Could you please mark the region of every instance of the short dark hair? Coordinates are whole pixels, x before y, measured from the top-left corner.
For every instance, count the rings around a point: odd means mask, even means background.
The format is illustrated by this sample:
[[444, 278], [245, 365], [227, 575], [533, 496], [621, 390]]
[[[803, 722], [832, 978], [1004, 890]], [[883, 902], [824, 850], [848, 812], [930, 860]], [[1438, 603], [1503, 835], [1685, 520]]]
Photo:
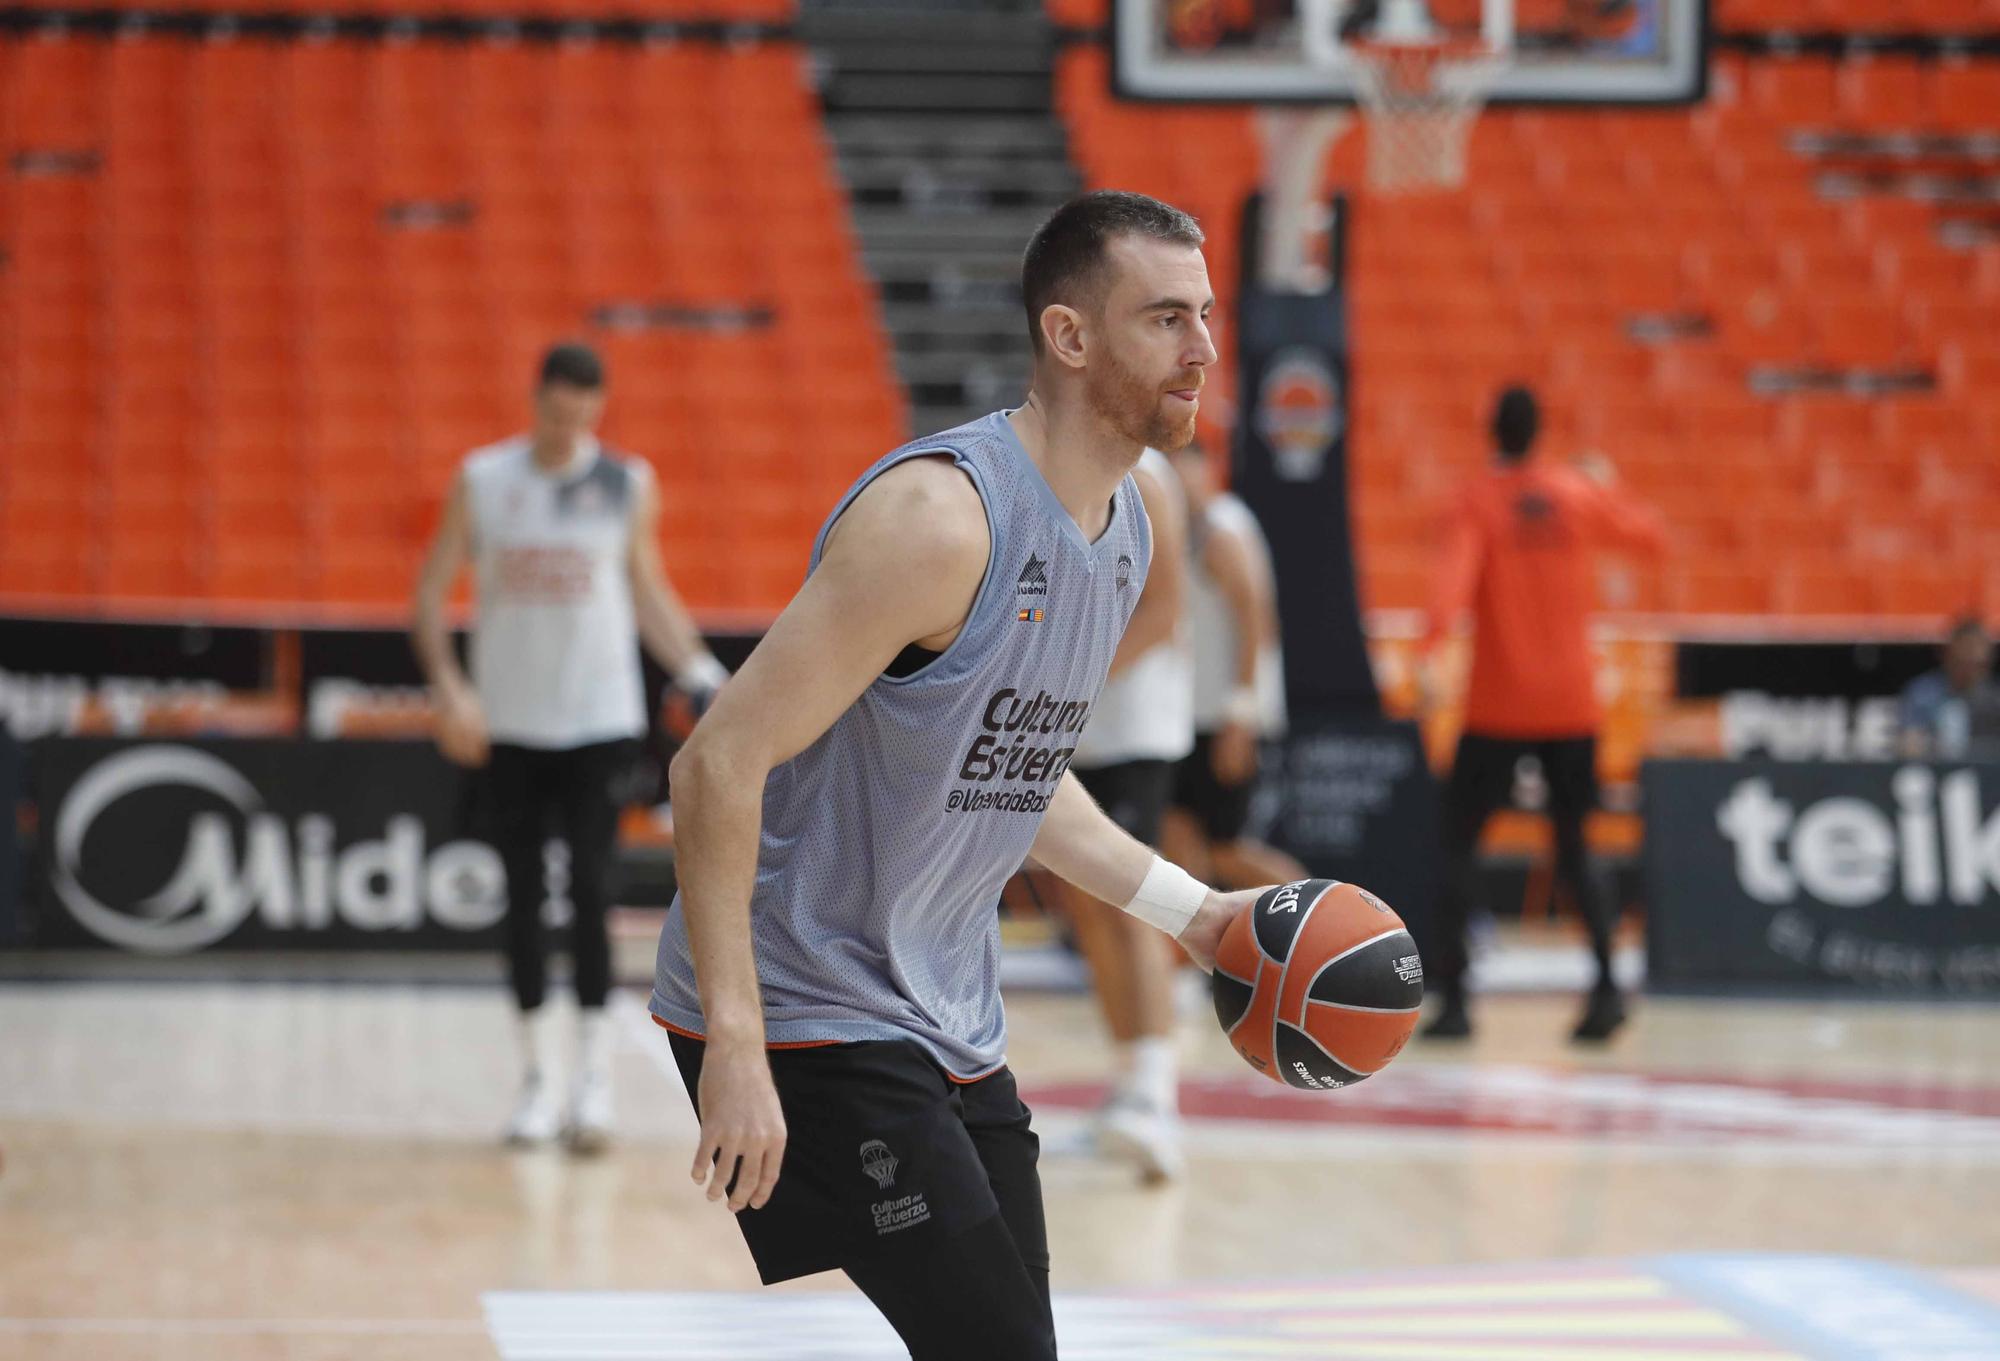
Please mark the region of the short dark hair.
[[1537, 438], [1540, 420], [1538, 403], [1532, 391], [1524, 385], [1513, 385], [1503, 390], [1496, 401], [1492, 417], [1492, 435], [1502, 457], [1511, 463], [1526, 459]]
[[603, 387], [605, 380], [604, 368], [601, 358], [591, 346], [578, 342], [565, 342], [551, 347], [544, 354], [539, 369], [538, 387], [545, 387], [552, 383], [562, 383], [584, 389], [595, 390]]
[[1955, 645], [1967, 638], [1975, 636], [1983, 640], [1990, 639], [1991, 634], [1983, 618], [1976, 614], [1966, 614], [1960, 616], [1953, 621], [1946, 637], [1946, 645]]
[[1196, 220], [1186, 212], [1146, 195], [1127, 191], [1105, 190], [1084, 194], [1065, 203], [1032, 236], [1023, 255], [1021, 287], [1032, 347], [1038, 354], [1043, 344], [1039, 319], [1046, 307], [1079, 298], [1082, 292], [1095, 288], [1108, 244], [1119, 236], [1131, 234], [1199, 249], [1206, 238]]

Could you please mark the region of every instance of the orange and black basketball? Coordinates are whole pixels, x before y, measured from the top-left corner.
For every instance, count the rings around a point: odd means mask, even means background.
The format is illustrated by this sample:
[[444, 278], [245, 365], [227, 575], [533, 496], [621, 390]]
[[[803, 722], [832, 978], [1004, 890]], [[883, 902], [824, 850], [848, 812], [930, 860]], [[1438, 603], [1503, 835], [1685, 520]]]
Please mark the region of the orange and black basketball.
[[1352, 1084], [1382, 1069], [1402, 1049], [1416, 1025], [1424, 987], [1417, 946], [1401, 919], [1381, 899], [1354, 885], [1324, 878], [1287, 883], [1267, 891], [1224, 931], [1210, 985], [1218, 1019], [1237, 1051], [1259, 1072], [1294, 1087], [1325, 1091]]

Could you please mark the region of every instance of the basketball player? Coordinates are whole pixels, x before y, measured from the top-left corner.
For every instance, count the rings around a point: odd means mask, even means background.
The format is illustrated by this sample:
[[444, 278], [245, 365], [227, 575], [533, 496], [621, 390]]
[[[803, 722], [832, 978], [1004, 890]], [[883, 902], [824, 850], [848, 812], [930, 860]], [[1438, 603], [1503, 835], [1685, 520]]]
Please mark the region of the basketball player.
[[[1166, 456], [1149, 446], [1132, 473], [1153, 532], [1152, 561], [1146, 583], [1070, 765], [1084, 788], [1122, 830], [1146, 845], [1158, 846], [1175, 766], [1193, 746], [1192, 678], [1185, 619], [1186, 501]], [[1066, 884], [1059, 892], [1092, 973], [1092, 983], [1116, 1054], [1111, 1092], [1092, 1122], [1097, 1149], [1135, 1165], [1148, 1183], [1168, 1181], [1182, 1172], [1178, 1111], [1178, 1066], [1175, 1040], [1177, 952], [1145, 923]]]
[[[1659, 554], [1666, 546], [1658, 517], [1617, 488], [1609, 464], [1599, 459], [1561, 468], [1530, 457], [1539, 431], [1539, 408], [1530, 390], [1514, 386], [1501, 393], [1492, 416], [1497, 464], [1468, 487], [1451, 523], [1420, 652], [1425, 658], [1470, 604], [1476, 610], [1473, 655], [1465, 721], [1444, 798], [1445, 882], [1441, 893], [1437, 941], [1426, 959], [1443, 1003], [1424, 1035], [1432, 1039], [1466, 1039], [1471, 1031], [1465, 983], [1467, 915], [1474, 892], [1475, 854], [1487, 818], [1508, 800], [1520, 760], [1536, 757], [1545, 779], [1556, 850], [1555, 880], [1569, 892], [1589, 931], [1597, 977], [1572, 1037], [1581, 1043], [1607, 1040], [1625, 1021], [1625, 1006], [1613, 980], [1611, 951], [1617, 905], [1599, 890], [1585, 847], [1585, 821], [1597, 800], [1596, 735], [1599, 720], [1588, 632], [1595, 554], [1604, 549]], [[1427, 663], [1420, 662], [1426, 705], [1432, 690]]]
[[808, 579], [674, 761], [681, 892], [663, 927], [652, 1012], [666, 1028], [702, 1124], [691, 1176], [732, 1208], [765, 1282], [842, 1268], [878, 1307], [919, 1361], [1042, 1361], [1055, 1355], [1036, 1138], [1006, 1063], [996, 907], [1004, 882], [1027, 860], [1173, 935], [1208, 965], [1225, 926], [1256, 894], [1216, 895], [1115, 827], [1068, 769], [1148, 573], [1152, 537], [1130, 472], [1146, 445], [1173, 449], [1190, 438], [1206, 369], [1217, 357], [1206, 324], [1212, 302], [1198, 226], [1183, 212], [1141, 195], [1103, 191], [1060, 208], [1030, 240], [1021, 275], [1035, 363], [1026, 403], [902, 447], [869, 469], [836, 507], [814, 546]]
[[[726, 678], [663, 576], [657, 549], [658, 496], [647, 464], [603, 449], [593, 435], [604, 405], [604, 370], [595, 352], [580, 344], [554, 346], [542, 360], [530, 432], [473, 452], [461, 466], [416, 591], [414, 638], [437, 710], [439, 745], [449, 760], [485, 769], [486, 793], [508, 879], [507, 950], [520, 1030], [523, 1076], [520, 1100], [506, 1131], [511, 1143], [545, 1142], [562, 1133], [577, 1152], [596, 1151], [607, 1138], [613, 1111], [605, 1004], [610, 976], [605, 911], [618, 808], [613, 788], [645, 726], [638, 638], [685, 689], [706, 697]], [[542, 920], [544, 846], [552, 824], [568, 844], [572, 963], [579, 1007], [578, 1055], [566, 1121], [556, 1070], [557, 1032], [546, 1007]], [[469, 559], [475, 570], [477, 614], [471, 634], [471, 677], [459, 667], [444, 618], [444, 604], [454, 579]]]
[[1240, 498], [1216, 485], [1216, 470], [1199, 443], [1191, 443], [1174, 456], [1173, 466], [1190, 502], [1189, 609], [1195, 737], [1192, 753], [1177, 767], [1170, 806], [1164, 822], [1166, 854], [1211, 882], [1240, 886], [1307, 879], [1307, 869], [1287, 855], [1245, 834], [1263, 744], [1283, 737], [1286, 717], [1275, 588], [1269, 549], [1255, 515]]

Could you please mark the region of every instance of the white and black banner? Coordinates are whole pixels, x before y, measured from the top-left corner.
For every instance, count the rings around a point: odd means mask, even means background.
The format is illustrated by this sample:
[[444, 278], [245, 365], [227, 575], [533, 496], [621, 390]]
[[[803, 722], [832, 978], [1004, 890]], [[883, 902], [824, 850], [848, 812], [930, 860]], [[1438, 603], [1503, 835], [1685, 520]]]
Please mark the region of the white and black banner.
[[25, 795], [21, 747], [4, 728], [0, 728], [0, 949], [11, 947], [20, 941], [24, 933], [21, 917], [23, 867], [20, 847]]
[[33, 748], [32, 779], [39, 820], [37, 908], [30, 939], [40, 948], [109, 947], [155, 956], [218, 949], [465, 947], [490, 943], [505, 912], [505, 875], [498, 854], [462, 827], [466, 776], [424, 743], [50, 739]]
[[1658, 761], [1647, 763], [1642, 777], [1647, 821], [1645, 864], [1650, 981], [1665, 987], [1798, 984], [2000, 997], [2000, 765], [1906, 762], [1780, 763]]
[[1314, 875], [1362, 884], [1391, 904], [1423, 941], [1439, 886], [1439, 791], [1428, 765], [1420, 733], [1415, 723], [1376, 718], [1295, 722], [1264, 782], [1270, 816], [1266, 819], [1268, 839], [1306, 864]]

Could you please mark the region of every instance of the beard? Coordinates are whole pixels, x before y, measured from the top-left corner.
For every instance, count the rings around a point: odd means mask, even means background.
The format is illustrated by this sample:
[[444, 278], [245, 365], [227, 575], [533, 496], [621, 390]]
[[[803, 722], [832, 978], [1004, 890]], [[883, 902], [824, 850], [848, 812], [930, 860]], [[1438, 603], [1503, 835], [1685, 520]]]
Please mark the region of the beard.
[[[1168, 397], [1159, 384], [1146, 379], [1114, 354], [1107, 355], [1105, 363], [1086, 371], [1086, 391], [1093, 410], [1124, 438], [1166, 453], [1176, 452], [1191, 442], [1196, 432], [1196, 409], [1177, 410], [1185, 405]], [[1201, 381], [1197, 376], [1189, 386], [1199, 387]]]

